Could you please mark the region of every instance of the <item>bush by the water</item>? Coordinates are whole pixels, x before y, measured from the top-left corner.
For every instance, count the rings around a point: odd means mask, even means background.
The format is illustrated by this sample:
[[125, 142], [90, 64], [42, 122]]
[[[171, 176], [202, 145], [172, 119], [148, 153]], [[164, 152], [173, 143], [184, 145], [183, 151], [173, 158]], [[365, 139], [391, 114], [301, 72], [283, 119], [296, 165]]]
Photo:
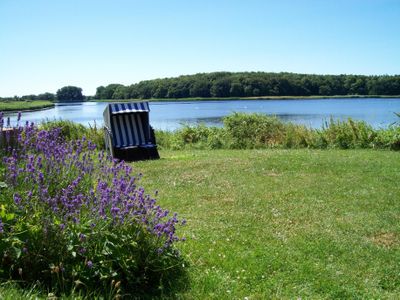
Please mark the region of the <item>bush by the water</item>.
[[[16, 281], [24, 286], [38, 285], [46, 291], [58, 294], [68, 294], [72, 292], [95, 293], [109, 297], [120, 296], [137, 296], [143, 294], [162, 293], [171, 288], [174, 278], [183, 273], [182, 258], [174, 247], [175, 242], [181, 240], [176, 234], [176, 225], [184, 223], [173, 214], [157, 205], [156, 200], [145, 192], [139, 185], [141, 174], [135, 175], [131, 166], [111, 159], [102, 152], [97, 151], [93, 142], [72, 132], [68, 133], [73, 140], [66, 141], [62, 134], [66, 134], [62, 127], [46, 125], [48, 129], [41, 129], [28, 123], [23, 127], [14, 128], [13, 137], [1, 135], [0, 192], [0, 281]], [[4, 123], [0, 113], [0, 134]]]
[[285, 148], [316, 148], [320, 149], [331, 148], [347, 149], [352, 148], [372, 148], [400, 150], [400, 124], [394, 124], [384, 129], [375, 129], [365, 122], [349, 119], [345, 121], [333, 120], [327, 121], [321, 129], [314, 129], [301, 125], [283, 122], [277, 118], [261, 114], [234, 113], [223, 119], [224, 127], [207, 127], [203, 125], [191, 126], [185, 126], [173, 132], [165, 131], [156, 131], [156, 136], [159, 147], [167, 149], [185, 149], [189, 148], [202, 149], [215, 149], [219, 148], [230, 149]]

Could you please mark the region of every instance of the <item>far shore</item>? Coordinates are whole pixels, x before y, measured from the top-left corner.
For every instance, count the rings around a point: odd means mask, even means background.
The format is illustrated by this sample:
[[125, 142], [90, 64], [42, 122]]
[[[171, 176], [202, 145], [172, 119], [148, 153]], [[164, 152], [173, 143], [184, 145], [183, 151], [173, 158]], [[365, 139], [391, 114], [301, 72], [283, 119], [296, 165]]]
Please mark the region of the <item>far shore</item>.
[[33, 101], [5, 101], [7, 102], [0, 101], [0, 111], [10, 113], [22, 111], [35, 111], [47, 109], [51, 108], [55, 106], [54, 102], [49, 101], [35, 100]]
[[91, 99], [87, 101], [94, 102], [119, 102], [140, 101], [161, 102], [165, 101], [166, 102], [193, 101], [223, 101], [246, 100], [304, 100], [327, 99], [333, 98], [336, 99], [359, 99], [382, 98], [393, 98], [395, 99], [400, 98], [400, 95], [342, 95], [337, 95], [333, 96], [268, 96], [246, 97], [206, 97], [184, 98], [156, 98], [140, 99], [142, 98], [134, 99]]

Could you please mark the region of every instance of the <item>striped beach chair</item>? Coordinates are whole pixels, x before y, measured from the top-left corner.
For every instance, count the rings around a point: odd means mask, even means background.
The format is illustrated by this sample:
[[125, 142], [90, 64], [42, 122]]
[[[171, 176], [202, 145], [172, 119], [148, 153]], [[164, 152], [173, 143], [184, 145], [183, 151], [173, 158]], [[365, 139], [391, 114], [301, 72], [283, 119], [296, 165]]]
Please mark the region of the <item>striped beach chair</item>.
[[148, 102], [131, 102], [129, 103], [111, 103], [106, 106], [103, 115], [104, 119], [105, 135], [106, 148], [113, 158], [122, 159], [128, 161], [132, 161], [150, 159], [155, 159], [159, 158], [154, 132], [149, 122], [149, 113], [150, 111]]

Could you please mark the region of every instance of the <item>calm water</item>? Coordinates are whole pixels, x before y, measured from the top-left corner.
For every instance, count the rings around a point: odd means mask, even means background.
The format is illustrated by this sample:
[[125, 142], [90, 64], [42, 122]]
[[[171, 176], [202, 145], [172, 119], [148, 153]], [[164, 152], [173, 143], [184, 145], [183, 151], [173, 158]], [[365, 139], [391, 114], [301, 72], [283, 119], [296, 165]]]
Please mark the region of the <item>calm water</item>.
[[[303, 124], [314, 128], [318, 128], [331, 117], [344, 120], [350, 117], [357, 120], [364, 120], [376, 128], [385, 127], [399, 119], [393, 112], [400, 112], [400, 98], [394, 99], [379, 99], [329, 99], [307, 100], [249, 100], [182, 102], [150, 102], [150, 118], [152, 126], [157, 129], [172, 130], [179, 128], [183, 124], [201, 124], [221, 126], [221, 118], [233, 112], [264, 113], [270, 115], [275, 115], [285, 121]], [[100, 102], [86, 102], [73, 104], [57, 104], [54, 108], [40, 111], [23, 113], [23, 121], [28, 120], [37, 123], [43, 120], [66, 119], [86, 125], [91, 124], [103, 125], [103, 113], [106, 103]], [[15, 122], [16, 114], [10, 114], [13, 123]]]

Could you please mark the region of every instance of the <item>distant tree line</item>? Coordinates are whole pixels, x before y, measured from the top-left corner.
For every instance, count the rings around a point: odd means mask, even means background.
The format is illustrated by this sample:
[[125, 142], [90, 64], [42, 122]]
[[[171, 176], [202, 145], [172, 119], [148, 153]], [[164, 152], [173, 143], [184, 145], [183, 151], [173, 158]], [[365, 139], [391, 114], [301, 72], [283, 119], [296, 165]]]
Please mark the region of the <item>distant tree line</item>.
[[0, 96], [0, 101], [27, 101], [44, 100], [51, 101], [72, 102], [83, 101], [87, 98], [82, 94], [82, 89], [78, 87], [72, 86], [65, 86], [58, 90], [57, 90], [56, 94], [50, 93], [48, 92], [36, 95], [33, 94], [29, 95], [25, 95], [20, 97], [16, 96], [12, 97], [7, 97], [1, 98]]
[[121, 84], [112, 84], [98, 87], [94, 96], [83, 96], [81, 88], [74, 86], [64, 86], [55, 93], [45, 93], [37, 95], [27, 95], [20, 97], [16, 96], [7, 98], [0, 97], [0, 101], [26, 101], [43, 100], [69, 102], [97, 99], [117, 99], [184, 98], [198, 97], [206, 98], [280, 96], [318, 96], [351, 95], [400, 95], [400, 75], [367, 76], [361, 75], [326, 75], [283, 73], [249, 72], [215, 72], [211, 73], [201, 73], [193, 75], [187, 75], [171, 78], [149, 80], [126, 86]]
[[111, 84], [97, 88], [94, 99], [130, 99], [167, 98], [212, 97], [247, 97], [270, 96], [322, 96], [345, 95], [400, 95], [400, 75], [391, 76], [387, 75], [379, 76], [347, 75], [317, 75], [286, 73], [242, 72], [238, 73], [224, 72], [215, 72], [213, 73], [203, 73], [176, 77], [143, 81], [127, 86], [120, 84]]

